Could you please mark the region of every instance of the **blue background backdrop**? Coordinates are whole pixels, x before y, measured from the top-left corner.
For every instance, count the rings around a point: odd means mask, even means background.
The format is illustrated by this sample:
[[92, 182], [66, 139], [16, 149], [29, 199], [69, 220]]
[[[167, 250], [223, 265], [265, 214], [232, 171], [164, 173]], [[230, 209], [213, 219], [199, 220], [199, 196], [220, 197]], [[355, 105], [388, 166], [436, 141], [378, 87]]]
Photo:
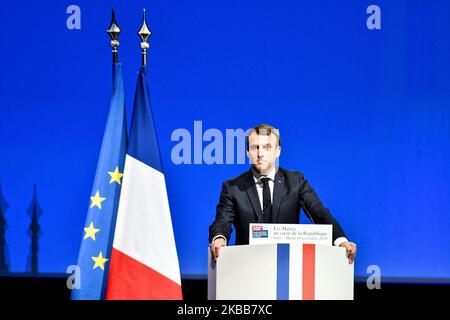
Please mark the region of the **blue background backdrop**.
[[[141, 24], [142, 7], [148, 8], [148, 21], [153, 33], [149, 58], [152, 101], [167, 184], [182, 275], [204, 275], [206, 271], [208, 227], [213, 219], [222, 181], [249, 169], [247, 164], [221, 165], [174, 165], [170, 154], [176, 143], [170, 138], [174, 129], [185, 128], [193, 134], [194, 120], [202, 121], [204, 129], [248, 128], [258, 123], [271, 123], [281, 130], [283, 146], [280, 164], [285, 168], [303, 171], [326, 205], [340, 222], [351, 240], [358, 244], [356, 276], [365, 276], [368, 265], [378, 264], [384, 277], [450, 280], [450, 89], [450, 2], [446, 0], [374, 1], [188, 1], [173, 1], [39, 1], [3, 2], [0, 14], [0, 53], [2, 64], [0, 75], [0, 182], [10, 207], [6, 214], [9, 227], [6, 234], [9, 248], [11, 272], [25, 272], [30, 240], [26, 233], [30, 220], [26, 212], [32, 197], [32, 185], [36, 181], [40, 204], [43, 209], [40, 266], [41, 272], [64, 273], [67, 266], [76, 263], [111, 94], [111, 56], [106, 29], [110, 21], [110, 9], [114, 6], [122, 32], [119, 58], [123, 64], [129, 118], [140, 59], [139, 41], [136, 33]], [[381, 7], [381, 30], [368, 30], [366, 8], [373, 3]], [[71, 3], [81, 7], [81, 30], [68, 30], [66, 9]]]

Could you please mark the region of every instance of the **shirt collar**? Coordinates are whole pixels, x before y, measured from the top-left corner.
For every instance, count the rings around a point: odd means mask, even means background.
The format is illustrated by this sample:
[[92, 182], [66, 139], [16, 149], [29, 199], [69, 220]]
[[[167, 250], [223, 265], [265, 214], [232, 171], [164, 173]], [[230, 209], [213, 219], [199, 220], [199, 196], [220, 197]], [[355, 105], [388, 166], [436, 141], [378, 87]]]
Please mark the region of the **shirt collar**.
[[278, 169], [275, 165], [270, 172], [266, 175], [263, 176], [261, 175], [252, 168], [252, 173], [256, 184], [256, 182], [258, 182], [261, 177], [266, 177], [272, 180], [273, 182], [275, 179], [275, 175], [278, 170]]

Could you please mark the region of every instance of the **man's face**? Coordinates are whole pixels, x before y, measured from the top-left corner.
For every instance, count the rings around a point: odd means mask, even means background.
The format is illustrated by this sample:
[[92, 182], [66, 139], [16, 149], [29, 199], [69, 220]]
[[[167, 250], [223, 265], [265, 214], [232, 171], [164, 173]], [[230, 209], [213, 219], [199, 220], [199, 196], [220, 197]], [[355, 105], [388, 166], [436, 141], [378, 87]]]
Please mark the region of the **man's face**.
[[267, 174], [275, 165], [277, 159], [280, 155], [281, 149], [278, 143], [278, 139], [273, 132], [269, 136], [265, 135], [259, 135], [255, 132], [252, 132], [249, 136], [248, 142], [249, 148], [247, 154], [252, 164], [254, 169], [259, 173], [263, 175]]

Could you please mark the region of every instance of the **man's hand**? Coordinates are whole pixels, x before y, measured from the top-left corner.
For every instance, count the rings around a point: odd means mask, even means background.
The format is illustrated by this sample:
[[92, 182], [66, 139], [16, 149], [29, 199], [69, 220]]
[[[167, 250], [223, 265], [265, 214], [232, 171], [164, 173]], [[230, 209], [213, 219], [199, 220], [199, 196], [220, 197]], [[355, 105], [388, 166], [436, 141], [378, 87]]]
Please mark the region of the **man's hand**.
[[356, 244], [352, 242], [345, 242], [343, 243], [338, 246], [346, 248], [346, 253], [350, 264], [352, 264], [353, 263], [356, 256]]
[[221, 247], [223, 247], [227, 246], [227, 242], [225, 238], [219, 237], [212, 241], [212, 242], [210, 246], [211, 252], [213, 258], [215, 262], [219, 256], [219, 252]]

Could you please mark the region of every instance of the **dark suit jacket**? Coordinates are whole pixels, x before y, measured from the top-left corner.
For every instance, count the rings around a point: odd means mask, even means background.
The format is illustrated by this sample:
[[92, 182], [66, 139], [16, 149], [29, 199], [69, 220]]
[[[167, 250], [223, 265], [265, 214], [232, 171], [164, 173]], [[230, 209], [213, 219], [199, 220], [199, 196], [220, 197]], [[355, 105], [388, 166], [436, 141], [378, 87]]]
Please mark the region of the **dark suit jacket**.
[[[221, 234], [225, 236], [229, 242], [233, 224], [236, 231], [236, 245], [249, 244], [249, 223], [258, 223], [258, 217], [262, 211], [252, 171], [251, 169], [236, 178], [223, 182], [219, 203], [216, 209], [216, 216], [214, 221], [209, 228], [209, 237], [210, 243], [215, 235]], [[324, 207], [321, 201], [302, 173], [297, 171], [289, 171], [279, 167], [274, 180], [273, 200], [272, 215], [275, 223], [299, 223], [300, 203], [302, 201], [312, 217], [313, 222], [317, 224], [332, 224], [333, 228], [333, 241], [340, 237], [345, 237], [345, 234], [338, 222], [333, 218], [328, 209]]]

